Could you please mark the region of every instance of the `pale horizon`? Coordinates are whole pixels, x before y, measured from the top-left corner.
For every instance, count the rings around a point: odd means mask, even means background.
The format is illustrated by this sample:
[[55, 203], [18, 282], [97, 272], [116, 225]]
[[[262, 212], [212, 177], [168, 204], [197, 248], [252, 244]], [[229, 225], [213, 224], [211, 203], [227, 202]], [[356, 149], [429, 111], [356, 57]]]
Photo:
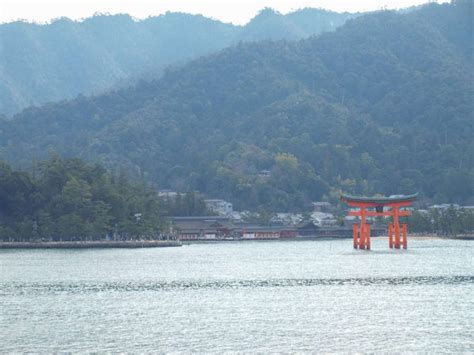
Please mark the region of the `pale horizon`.
[[143, 0], [106, 0], [102, 1], [84, 0], [0, 0], [0, 23], [8, 23], [18, 21], [23, 21], [37, 23], [49, 23], [57, 19], [65, 17], [78, 21], [88, 18], [96, 14], [127, 14], [136, 19], [144, 19], [148, 17], [163, 15], [167, 12], [177, 12], [200, 15], [227, 23], [231, 23], [235, 25], [243, 25], [247, 23], [260, 11], [265, 8], [271, 8], [283, 14], [289, 13], [305, 8], [318, 8], [331, 11], [352, 13], [374, 11], [385, 9], [400, 9], [424, 4], [430, 2], [444, 3], [450, 1], [406, 0], [372, 0], [356, 1], [306, 0], [283, 1], [279, 0], [262, 0], [258, 1], [246, 0], [230, 0], [225, 2], [214, 0], [203, 0], [198, 2], [191, 0], [172, 1], [168, 0], [159, 1]]

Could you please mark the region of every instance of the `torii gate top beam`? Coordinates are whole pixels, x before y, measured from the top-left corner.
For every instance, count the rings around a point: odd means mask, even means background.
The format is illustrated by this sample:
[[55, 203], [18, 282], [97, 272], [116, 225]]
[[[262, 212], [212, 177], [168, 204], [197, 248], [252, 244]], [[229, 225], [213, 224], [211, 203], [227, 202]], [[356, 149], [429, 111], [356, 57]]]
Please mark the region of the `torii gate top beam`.
[[414, 194], [408, 195], [403, 195], [395, 197], [364, 197], [345, 195], [341, 195], [341, 200], [345, 201], [350, 207], [364, 207], [368, 208], [373, 207], [381, 207], [385, 206], [392, 207], [404, 207], [409, 206], [418, 198], [418, 193]]

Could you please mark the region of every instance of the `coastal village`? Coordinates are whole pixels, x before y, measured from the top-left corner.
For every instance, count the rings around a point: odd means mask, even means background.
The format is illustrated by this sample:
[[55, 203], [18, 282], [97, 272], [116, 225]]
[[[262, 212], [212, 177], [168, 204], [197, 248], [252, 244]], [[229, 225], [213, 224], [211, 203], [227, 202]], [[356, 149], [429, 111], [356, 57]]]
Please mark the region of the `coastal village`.
[[[259, 214], [246, 211], [234, 211], [232, 203], [221, 199], [204, 199], [207, 209], [213, 215], [201, 216], [170, 217], [171, 234], [181, 241], [244, 240], [260, 240], [300, 238], [304, 239], [321, 238], [351, 238], [353, 234], [353, 226], [358, 217], [348, 216], [341, 218], [335, 217], [336, 207], [325, 201], [317, 201], [312, 203], [312, 210], [304, 214], [300, 213], [276, 213], [270, 217], [268, 223], [264, 224], [259, 223], [253, 218]], [[368, 223], [371, 223], [371, 236], [378, 236], [387, 234], [387, 227], [386, 223], [376, 218], [368, 218]], [[449, 208], [474, 210], [474, 206], [462, 206], [449, 204], [431, 205], [427, 210], [417, 209], [419, 213], [428, 214], [430, 210], [444, 211]], [[163, 199], [174, 199], [178, 193], [170, 190], [161, 190], [158, 195]]]

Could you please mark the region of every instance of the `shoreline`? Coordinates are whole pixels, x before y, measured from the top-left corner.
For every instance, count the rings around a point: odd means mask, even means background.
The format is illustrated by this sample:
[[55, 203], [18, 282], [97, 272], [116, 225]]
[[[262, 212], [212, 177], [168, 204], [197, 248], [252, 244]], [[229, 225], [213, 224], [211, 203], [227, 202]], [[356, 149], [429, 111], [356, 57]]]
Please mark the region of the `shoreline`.
[[153, 240], [151, 241], [87, 241], [81, 242], [73, 241], [51, 242], [0, 242], [0, 249], [78, 249], [101, 248], [152, 248], [175, 247], [181, 247], [182, 243], [179, 241], [169, 241]]
[[[260, 238], [238, 239], [206, 239], [184, 240], [180, 241], [185, 245], [196, 244], [205, 244], [233, 242], [264, 242], [279, 241], [283, 242], [294, 241], [325, 241], [348, 240], [352, 240], [352, 237], [345, 236], [341, 237], [319, 236], [307, 236], [303, 237], [283, 238]], [[462, 237], [445, 237], [434, 235], [429, 234], [425, 235], [408, 235], [408, 241], [413, 240], [444, 240], [448, 239], [467, 240], [474, 240], [474, 236]], [[371, 240], [388, 240], [388, 236], [382, 235], [384, 236], [371, 236]]]
[[[348, 240], [352, 240], [352, 237], [346, 237], [310, 236], [305, 237], [283, 238], [263, 238], [241, 239], [206, 239], [186, 240], [182, 240], [183, 245], [202, 244], [233, 243], [231, 242], [272, 242], [279, 241], [277, 242], [306, 241], [325, 241]], [[421, 235], [408, 235], [408, 243], [411, 240], [470, 240], [468, 241], [474, 240], [474, 236], [447, 237], [430, 234], [425, 234]], [[388, 240], [388, 236], [382, 235], [384, 236], [372, 236], [370, 240]]]
[[[347, 240], [353, 239], [351, 237], [305, 236], [307, 237], [283, 238], [266, 238], [244, 239], [208, 239], [186, 240], [171, 240], [127, 241], [72, 241], [50, 242], [0, 242], [0, 249], [81, 249], [106, 248], [121, 248], [126, 249], [149, 248], [180, 247], [184, 245], [199, 244], [208, 244], [232, 242], [264, 242], [279, 241], [283, 242], [292, 241], [316, 241]], [[447, 240], [451, 239], [458, 240], [474, 240], [474, 236], [456, 236], [448, 237], [429, 234], [421, 235], [408, 235], [408, 241], [413, 240]], [[372, 236], [371, 240], [387, 240], [389, 236]]]

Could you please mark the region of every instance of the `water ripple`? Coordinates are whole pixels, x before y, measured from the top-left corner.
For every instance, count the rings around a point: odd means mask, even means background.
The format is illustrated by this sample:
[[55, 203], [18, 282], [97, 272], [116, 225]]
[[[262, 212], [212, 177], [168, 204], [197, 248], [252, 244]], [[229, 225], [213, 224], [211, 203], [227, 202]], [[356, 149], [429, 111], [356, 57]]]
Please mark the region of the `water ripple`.
[[51, 294], [65, 293], [74, 294], [105, 292], [132, 292], [155, 291], [184, 290], [215, 289], [269, 288], [301, 287], [316, 286], [344, 286], [348, 285], [361, 286], [427, 285], [441, 285], [474, 284], [474, 276], [457, 275], [455, 276], [427, 276], [405, 277], [365, 278], [348, 278], [330, 279], [324, 278], [302, 279], [280, 279], [258, 280], [188, 280], [165, 282], [103, 282], [99, 283], [87, 282], [30, 283], [0, 283], [0, 296], [14, 295]]

